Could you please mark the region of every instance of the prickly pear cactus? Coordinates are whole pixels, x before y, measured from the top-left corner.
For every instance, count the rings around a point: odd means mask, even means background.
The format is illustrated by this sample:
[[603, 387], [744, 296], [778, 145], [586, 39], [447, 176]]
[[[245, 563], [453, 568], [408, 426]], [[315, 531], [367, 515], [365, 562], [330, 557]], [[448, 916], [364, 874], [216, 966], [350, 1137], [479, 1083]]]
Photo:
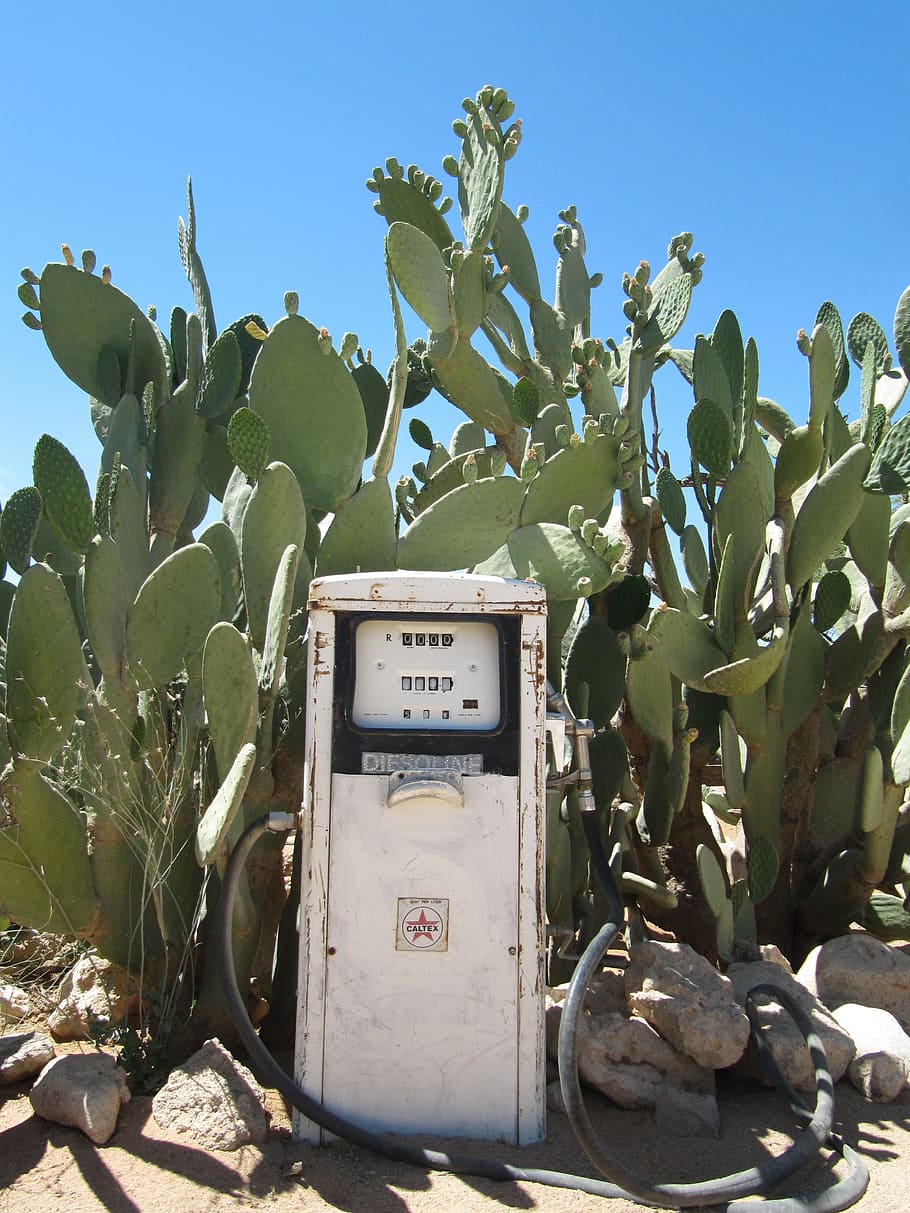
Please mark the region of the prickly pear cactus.
[[[676, 347], [704, 266], [690, 232], [673, 237], [660, 270], [641, 260], [605, 301], [614, 335], [593, 336], [600, 275], [587, 269], [585, 231], [574, 206], [560, 211], [553, 241], [555, 292], [547, 299], [521, 205], [508, 204], [507, 168], [523, 133], [507, 91], [485, 85], [452, 124], [458, 147], [443, 162], [460, 218], [440, 179], [390, 158], [367, 182], [387, 227], [383, 244], [396, 356], [384, 377], [352, 332], [338, 339], [302, 316], [293, 291], [274, 322], [246, 314], [219, 333], [201, 255], [192, 193], [177, 238], [195, 309], [174, 308], [165, 326], [118, 289], [90, 251], [24, 274], [18, 294], [60, 368], [87, 395], [101, 453], [95, 487], [53, 436], [38, 440], [33, 476], [0, 513], [1, 555], [21, 580], [0, 580], [5, 676], [0, 913], [77, 935], [170, 988], [203, 912], [206, 867], [217, 877], [242, 826], [267, 808], [295, 809], [299, 801], [307, 586], [313, 574], [389, 567], [479, 571], [542, 581], [548, 595], [548, 677], [578, 718], [591, 718], [590, 766], [601, 836], [626, 899], [633, 938], [657, 922], [722, 962], [771, 937], [793, 954], [852, 920], [895, 927], [910, 889], [903, 797], [910, 780], [910, 506], [910, 432], [900, 416], [910, 354], [910, 292], [897, 304], [893, 340], [864, 312], [846, 328], [830, 302], [796, 343], [807, 360], [807, 409], [797, 420], [759, 391], [758, 348], [729, 309], [687, 348]], [[549, 745], [546, 908], [557, 934], [551, 975], [595, 932], [607, 908], [592, 870], [566, 749]], [[271, 839], [238, 895], [236, 965], [268, 994], [276, 927], [284, 899], [279, 838]], [[686, 465], [674, 469], [658, 445], [660, 390], [678, 371], [692, 390]], [[390, 485], [402, 415], [436, 392], [454, 407], [450, 438], [414, 416], [408, 430], [418, 452], [411, 471]], [[200, 1032], [223, 1028], [210, 966], [191, 992]], [[425, 328], [408, 341], [401, 297]], [[45, 823], [53, 817], [66, 862], [50, 850]]]

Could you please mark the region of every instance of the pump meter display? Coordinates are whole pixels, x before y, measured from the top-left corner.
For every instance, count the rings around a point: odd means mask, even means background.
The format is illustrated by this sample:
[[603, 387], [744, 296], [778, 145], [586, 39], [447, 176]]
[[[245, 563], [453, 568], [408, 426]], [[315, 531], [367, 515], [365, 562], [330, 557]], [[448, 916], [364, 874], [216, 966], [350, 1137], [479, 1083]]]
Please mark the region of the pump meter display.
[[501, 635], [495, 622], [434, 619], [421, 620], [413, 617], [402, 619], [364, 619], [357, 624], [355, 636], [354, 685], [351, 722], [360, 729], [415, 729], [493, 731], [500, 726], [502, 707], [501, 680]]

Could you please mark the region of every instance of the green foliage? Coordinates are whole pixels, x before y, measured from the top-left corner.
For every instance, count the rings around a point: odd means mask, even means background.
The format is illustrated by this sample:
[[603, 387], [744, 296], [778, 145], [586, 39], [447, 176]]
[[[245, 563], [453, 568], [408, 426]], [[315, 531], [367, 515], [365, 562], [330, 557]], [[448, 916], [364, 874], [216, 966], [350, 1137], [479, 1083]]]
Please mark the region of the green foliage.
[[[795, 952], [851, 921], [894, 923], [895, 905], [870, 901], [870, 890], [910, 880], [909, 848], [898, 812], [910, 775], [906, 646], [910, 630], [910, 519], [889, 497], [910, 486], [906, 418], [896, 417], [907, 383], [910, 307], [905, 291], [893, 319], [897, 367], [880, 324], [864, 312], [845, 327], [831, 302], [798, 341], [809, 362], [805, 417], [796, 420], [760, 392], [758, 350], [729, 309], [688, 349], [674, 349], [703, 270], [690, 232], [673, 237], [656, 276], [643, 260], [612, 294], [618, 334], [596, 339], [584, 229], [572, 206], [558, 214], [552, 299], [523, 224], [528, 212], [502, 201], [522, 132], [506, 90], [484, 86], [453, 125], [460, 149], [443, 163], [455, 180], [462, 235], [450, 228], [440, 180], [391, 158], [368, 181], [382, 219], [397, 356], [385, 378], [348, 332], [335, 352], [330, 334], [303, 317], [292, 291], [276, 324], [249, 314], [217, 334], [191, 194], [177, 236], [196, 311], [173, 310], [167, 337], [87, 259], [25, 272], [20, 297], [62, 371], [91, 398], [91, 418], [101, 445], [95, 501], [73, 456], [47, 434], [37, 443], [33, 485], [13, 494], [0, 516], [0, 545], [20, 584], [2, 583], [6, 683], [3, 794], [14, 815], [0, 830], [0, 913], [77, 935], [133, 969], [153, 962], [167, 981], [181, 968], [197, 929], [208, 866], [216, 879], [243, 824], [266, 807], [296, 809], [303, 780], [301, 730], [306, 593], [311, 576], [383, 568], [464, 569], [540, 581], [548, 589], [548, 673], [578, 715], [591, 718], [591, 773], [599, 825], [638, 931], [654, 918], [727, 962], [739, 943], [774, 937]], [[581, 828], [578, 793], [552, 785], [547, 796], [547, 910], [564, 935], [585, 942], [604, 913]], [[238, 972], [268, 982], [255, 957], [271, 956], [283, 889], [278, 862], [262, 861], [241, 882], [234, 942]], [[647, 431], [667, 361], [692, 385], [687, 464], [674, 473]], [[388, 482], [402, 413], [435, 390], [456, 410], [448, 442], [415, 416], [408, 429], [422, 456], [394, 489]], [[723, 872], [700, 807], [704, 802], [733, 832], [749, 878]], [[204, 976], [189, 993], [210, 1035], [221, 1014], [217, 989]], [[427, 330], [408, 342], [398, 291]], [[703, 787], [704, 772], [720, 751], [722, 783]], [[204, 526], [211, 492], [222, 502], [221, 521]], [[850, 358], [860, 369], [857, 402], [848, 398]], [[674, 894], [702, 884], [705, 900]]]

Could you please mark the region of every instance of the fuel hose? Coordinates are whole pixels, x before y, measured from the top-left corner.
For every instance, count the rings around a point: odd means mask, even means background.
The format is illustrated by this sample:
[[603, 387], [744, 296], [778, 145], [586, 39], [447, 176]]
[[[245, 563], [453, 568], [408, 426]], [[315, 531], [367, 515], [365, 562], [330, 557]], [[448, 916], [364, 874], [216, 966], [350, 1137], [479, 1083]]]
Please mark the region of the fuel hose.
[[[746, 1010], [759, 993], [776, 1000], [792, 1015], [810, 1050], [815, 1071], [816, 1099], [814, 1110], [805, 1108], [772, 1061], [770, 1076], [805, 1127], [780, 1157], [764, 1160], [755, 1167], [725, 1177], [692, 1184], [651, 1184], [630, 1172], [600, 1144], [586, 1111], [577, 1071], [577, 1033], [588, 983], [601, 968], [604, 956], [621, 930], [624, 916], [622, 898], [600, 844], [594, 813], [582, 813], [595, 867], [610, 900], [609, 920], [586, 948], [576, 968], [563, 1008], [559, 1037], [560, 1084], [569, 1120], [585, 1152], [606, 1181], [547, 1169], [520, 1167], [475, 1157], [427, 1149], [372, 1132], [340, 1116], [306, 1093], [285, 1071], [266, 1048], [249, 1019], [246, 1000], [239, 988], [233, 961], [232, 922], [238, 884], [251, 848], [265, 832], [284, 832], [295, 826], [297, 820], [288, 813], [265, 814], [248, 826], [233, 849], [225, 871], [215, 925], [216, 957], [228, 1011], [253, 1064], [295, 1109], [333, 1135], [385, 1157], [426, 1169], [444, 1171], [502, 1182], [531, 1182], [614, 1199], [629, 1199], [658, 1208], [682, 1208], [735, 1202], [729, 1208], [737, 1210], [739, 1198], [766, 1192], [814, 1161], [819, 1150], [825, 1146], [841, 1154], [850, 1169], [846, 1177], [820, 1193], [767, 1200], [761, 1206], [776, 1213], [833, 1213], [851, 1206], [862, 1196], [869, 1179], [864, 1163], [833, 1131], [833, 1084], [824, 1049], [805, 1012], [787, 993], [771, 986], [758, 987], [750, 993]], [[754, 1036], [758, 1037], [754, 1008], [749, 1014]]]

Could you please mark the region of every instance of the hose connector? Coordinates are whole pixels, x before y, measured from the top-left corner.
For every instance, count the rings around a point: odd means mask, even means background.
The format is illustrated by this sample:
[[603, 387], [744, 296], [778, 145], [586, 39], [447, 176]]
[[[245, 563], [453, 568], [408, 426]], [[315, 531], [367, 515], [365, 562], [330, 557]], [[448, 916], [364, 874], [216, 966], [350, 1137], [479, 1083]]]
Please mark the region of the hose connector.
[[263, 823], [266, 830], [270, 832], [279, 833], [300, 830], [301, 816], [300, 812], [292, 813], [275, 811], [268, 814]]

